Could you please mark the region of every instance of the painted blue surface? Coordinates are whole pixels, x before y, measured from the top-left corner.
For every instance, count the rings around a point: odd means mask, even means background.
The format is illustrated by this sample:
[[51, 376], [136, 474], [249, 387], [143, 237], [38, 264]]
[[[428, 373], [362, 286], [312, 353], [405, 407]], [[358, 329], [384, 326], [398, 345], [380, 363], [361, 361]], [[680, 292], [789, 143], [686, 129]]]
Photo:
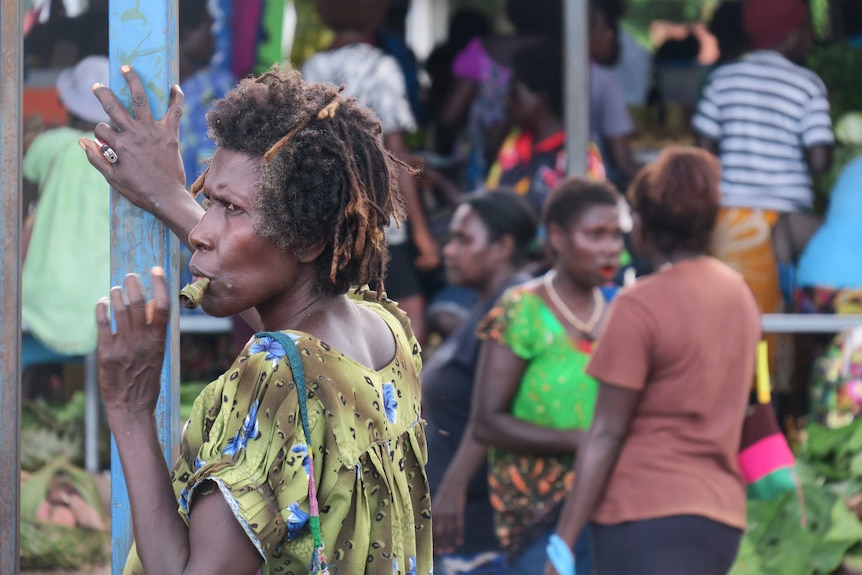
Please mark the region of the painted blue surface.
[[[120, 72], [121, 65], [130, 64], [142, 79], [154, 117], [162, 118], [168, 106], [171, 86], [178, 82], [177, 33], [177, 0], [110, 0], [110, 35], [111, 87], [127, 107], [131, 108], [128, 88]], [[148, 291], [151, 285], [149, 271], [155, 264], [165, 268], [172, 303], [178, 300], [178, 240], [152, 216], [133, 206], [112, 190], [111, 203], [111, 285], [122, 285], [126, 274], [132, 272], [140, 274]], [[161, 393], [156, 413], [160, 440], [167, 461], [172, 462], [178, 451], [179, 429], [178, 312], [174, 305], [171, 315], [166, 358], [161, 375]], [[111, 453], [112, 495], [112, 574], [120, 575], [132, 540], [132, 534], [127, 492], [115, 444], [112, 438]]]

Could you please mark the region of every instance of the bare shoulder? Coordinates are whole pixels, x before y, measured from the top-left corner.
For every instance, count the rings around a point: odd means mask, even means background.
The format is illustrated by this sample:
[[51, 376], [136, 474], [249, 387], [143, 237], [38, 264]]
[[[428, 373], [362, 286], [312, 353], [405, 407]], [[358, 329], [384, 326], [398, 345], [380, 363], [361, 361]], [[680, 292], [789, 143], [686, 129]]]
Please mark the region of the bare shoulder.
[[378, 312], [364, 305], [345, 297], [339, 299], [338, 305], [332, 309], [320, 326], [316, 336], [341, 353], [374, 370], [378, 370], [389, 364], [396, 355], [396, 341], [392, 329]]

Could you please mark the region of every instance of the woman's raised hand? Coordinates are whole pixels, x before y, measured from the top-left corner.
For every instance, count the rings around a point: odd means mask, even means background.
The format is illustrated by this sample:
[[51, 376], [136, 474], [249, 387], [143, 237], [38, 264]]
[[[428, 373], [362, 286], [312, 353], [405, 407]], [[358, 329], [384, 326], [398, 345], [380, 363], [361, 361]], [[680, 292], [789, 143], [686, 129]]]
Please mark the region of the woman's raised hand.
[[110, 305], [114, 313], [116, 332], [112, 331], [107, 298], [100, 300], [96, 308], [98, 339], [99, 380], [102, 397], [109, 412], [115, 411], [138, 414], [151, 414], [155, 408], [160, 388], [160, 374], [164, 359], [167, 330], [170, 313], [167, 286], [163, 269], [155, 266], [152, 270], [153, 299], [146, 303], [142, 282], [138, 274], [128, 274], [125, 279], [125, 289], [117, 286], [111, 289]]
[[[92, 90], [117, 129], [105, 123], [98, 124], [95, 129], [95, 136], [101, 143], [83, 138], [78, 142], [86, 153], [89, 161], [105, 178], [112, 187], [137, 206], [161, 218], [170, 209], [180, 192], [185, 192], [185, 177], [179, 147], [179, 123], [182, 116], [184, 96], [178, 85], [172, 86], [170, 104], [163, 118], [157, 121], [153, 118], [142, 81], [130, 66], [124, 65], [121, 70], [130, 91], [134, 115], [130, 114], [111, 90], [102, 84], [95, 84]], [[103, 153], [102, 144], [109, 146], [116, 154], [115, 163], [110, 162]], [[188, 199], [180, 197], [179, 202]]]

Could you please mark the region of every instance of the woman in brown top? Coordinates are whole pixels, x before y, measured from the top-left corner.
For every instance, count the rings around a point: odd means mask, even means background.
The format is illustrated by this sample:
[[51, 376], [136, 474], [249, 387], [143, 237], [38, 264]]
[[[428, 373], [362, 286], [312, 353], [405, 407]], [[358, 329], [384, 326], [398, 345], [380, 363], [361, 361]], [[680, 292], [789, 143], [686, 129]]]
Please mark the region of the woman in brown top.
[[634, 236], [639, 250], [658, 271], [618, 297], [613, 303], [605, 332], [586, 371], [601, 382], [593, 423], [577, 462], [574, 487], [556, 531], [570, 549], [590, 520], [596, 574], [606, 575], [626, 574], [653, 575], [720, 575], [728, 572], [735, 558], [745, 522], [745, 489], [737, 463], [743, 420], [754, 370], [756, 345], [760, 335], [759, 314], [754, 299], [740, 275], [706, 254], [720, 203], [718, 163], [711, 155], [694, 149], [674, 148], [665, 151], [656, 164], [641, 171], [628, 192], [635, 216]]

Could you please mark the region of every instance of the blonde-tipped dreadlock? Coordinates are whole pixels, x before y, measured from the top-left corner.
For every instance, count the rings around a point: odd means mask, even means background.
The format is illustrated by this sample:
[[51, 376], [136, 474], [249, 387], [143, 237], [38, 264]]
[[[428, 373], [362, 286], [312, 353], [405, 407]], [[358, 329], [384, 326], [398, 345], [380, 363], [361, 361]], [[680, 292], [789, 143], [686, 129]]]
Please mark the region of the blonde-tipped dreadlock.
[[196, 197], [202, 190], [204, 186], [206, 178], [209, 172], [209, 165], [206, 168], [191, 186], [189, 190], [193, 197]]
[[297, 252], [323, 246], [323, 251], [317, 262], [322, 289], [331, 293], [344, 293], [349, 287], [375, 283], [381, 296], [388, 253], [383, 232], [393, 217], [398, 221], [403, 217], [403, 205], [397, 190], [395, 171], [398, 162], [383, 147], [379, 121], [352, 99], [346, 99], [332, 86], [305, 83], [297, 72], [284, 72], [276, 68], [258, 78], [243, 80], [235, 91], [216, 103], [207, 118], [211, 137], [219, 147], [262, 157], [255, 225], [258, 233], [270, 238], [283, 248]]

